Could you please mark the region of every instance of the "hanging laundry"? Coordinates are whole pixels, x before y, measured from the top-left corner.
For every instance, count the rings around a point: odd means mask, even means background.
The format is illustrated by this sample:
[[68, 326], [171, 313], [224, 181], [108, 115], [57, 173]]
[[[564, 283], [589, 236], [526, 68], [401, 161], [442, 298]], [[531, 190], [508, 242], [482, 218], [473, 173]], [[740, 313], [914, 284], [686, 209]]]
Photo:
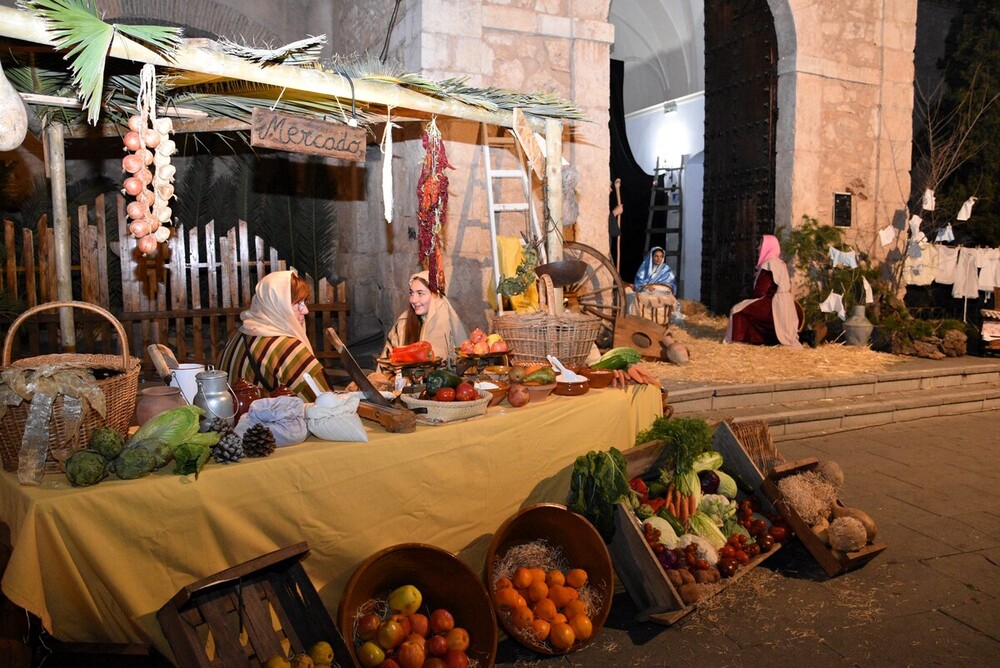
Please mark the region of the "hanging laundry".
[[852, 268], [858, 268], [857, 259], [855, 251], [841, 251], [831, 246], [829, 248], [829, 255], [834, 268], [840, 266], [844, 266]]
[[978, 280], [976, 262], [978, 253], [976, 248], [963, 248], [959, 252], [955, 276], [952, 289], [952, 297], [957, 298], [978, 298]]
[[924, 192], [922, 198], [922, 209], [926, 211], [933, 211], [935, 208], [935, 195], [933, 190], [928, 188]]
[[923, 220], [918, 216], [915, 215], [911, 217], [909, 224], [910, 226], [910, 232], [911, 242], [920, 242], [926, 240], [926, 235], [920, 230], [920, 226]]
[[908, 251], [904, 264], [902, 278], [907, 285], [928, 285], [935, 280], [937, 268], [937, 250], [933, 245], [925, 242], [919, 242], [910, 241]]
[[966, 221], [970, 218], [973, 205], [974, 205], [978, 198], [972, 196], [965, 201], [960, 208], [960, 210], [956, 216], [956, 220], [961, 221]]
[[994, 288], [1000, 285], [1000, 281], [998, 281], [998, 270], [1000, 270], [1000, 249], [992, 248], [982, 248], [977, 250], [977, 257], [976, 264], [979, 271], [978, 276], [978, 289], [982, 291], [992, 292]]
[[846, 313], [842, 295], [837, 293], [831, 292], [829, 296], [819, 305], [821, 312], [832, 313], [836, 313], [841, 320], [846, 320]]
[[957, 267], [959, 248], [940, 245], [935, 246], [938, 253], [938, 267], [935, 279], [937, 283], [950, 285], [954, 283]]
[[935, 241], [938, 242], [951, 242], [955, 240], [952, 227], [949, 222], [944, 228], [938, 230]]
[[881, 242], [881, 246], [883, 247], [891, 245], [896, 241], [898, 233], [896, 229], [891, 225], [888, 225], [879, 231], [879, 237]]
[[873, 292], [872, 287], [865, 277], [862, 277], [863, 287], [865, 295], [865, 304], [870, 304], [874, 302]]

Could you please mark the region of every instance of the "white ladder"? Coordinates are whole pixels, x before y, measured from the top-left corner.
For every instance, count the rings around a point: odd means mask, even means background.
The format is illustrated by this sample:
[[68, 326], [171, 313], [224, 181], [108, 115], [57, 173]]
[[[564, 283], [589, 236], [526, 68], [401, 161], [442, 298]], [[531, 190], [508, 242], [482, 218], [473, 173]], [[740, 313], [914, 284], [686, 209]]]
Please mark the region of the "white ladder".
[[[527, 213], [527, 218], [534, 237], [542, 241], [539, 247], [540, 263], [544, 263], [546, 259], [544, 240], [535, 210], [531, 203], [531, 186], [524, 162], [523, 152], [515, 137], [507, 130], [502, 127], [500, 136], [492, 136], [489, 130], [490, 126], [484, 123], [481, 126], [481, 139], [485, 172], [494, 280], [494, 285], [498, 286], [501, 280], [497, 242], [498, 214], [505, 213]], [[496, 202], [496, 180], [519, 179], [522, 186], [523, 201], [511, 202]], [[495, 153], [509, 152], [513, 157], [517, 167], [508, 169], [499, 169], [494, 166]], [[496, 294], [498, 310], [502, 312], [502, 295]]]

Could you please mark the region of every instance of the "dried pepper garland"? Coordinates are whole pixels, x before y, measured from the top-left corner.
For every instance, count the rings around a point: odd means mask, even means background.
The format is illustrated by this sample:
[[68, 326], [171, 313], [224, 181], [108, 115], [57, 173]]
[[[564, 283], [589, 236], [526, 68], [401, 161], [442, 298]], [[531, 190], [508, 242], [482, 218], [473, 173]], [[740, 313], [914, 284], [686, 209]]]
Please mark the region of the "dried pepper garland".
[[448, 179], [445, 173], [446, 168], [455, 169], [448, 162], [442, 137], [434, 119], [423, 132], [422, 141], [426, 153], [417, 186], [419, 231], [418, 236], [421, 265], [428, 271], [430, 290], [440, 293], [444, 291], [445, 283], [442, 259], [443, 239], [443, 229], [447, 214], [448, 192]]

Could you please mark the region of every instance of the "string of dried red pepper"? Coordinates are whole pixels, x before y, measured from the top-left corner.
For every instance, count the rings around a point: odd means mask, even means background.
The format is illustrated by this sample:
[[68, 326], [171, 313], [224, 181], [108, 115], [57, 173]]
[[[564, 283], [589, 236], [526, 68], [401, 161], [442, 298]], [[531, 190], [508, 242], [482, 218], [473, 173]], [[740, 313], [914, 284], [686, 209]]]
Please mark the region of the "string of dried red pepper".
[[417, 186], [418, 206], [418, 231], [419, 253], [421, 264], [428, 272], [430, 290], [440, 293], [444, 291], [445, 281], [442, 258], [444, 243], [444, 224], [447, 216], [448, 194], [448, 178], [444, 169], [455, 169], [448, 162], [444, 142], [435, 120], [432, 119], [423, 132], [422, 143], [425, 150], [425, 157]]

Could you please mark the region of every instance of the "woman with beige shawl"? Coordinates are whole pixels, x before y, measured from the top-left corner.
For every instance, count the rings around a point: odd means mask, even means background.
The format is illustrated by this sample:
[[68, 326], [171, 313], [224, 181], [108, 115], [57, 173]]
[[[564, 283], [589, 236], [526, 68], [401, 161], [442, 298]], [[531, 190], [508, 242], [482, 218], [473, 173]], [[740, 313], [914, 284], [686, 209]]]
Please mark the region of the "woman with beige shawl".
[[432, 292], [429, 287], [428, 271], [424, 271], [411, 275], [409, 282], [409, 306], [398, 318], [388, 335], [386, 343], [380, 358], [388, 358], [392, 349], [398, 346], [407, 345], [421, 340], [431, 343], [435, 358], [454, 359], [456, 347], [468, 337], [468, 331], [446, 297]]

